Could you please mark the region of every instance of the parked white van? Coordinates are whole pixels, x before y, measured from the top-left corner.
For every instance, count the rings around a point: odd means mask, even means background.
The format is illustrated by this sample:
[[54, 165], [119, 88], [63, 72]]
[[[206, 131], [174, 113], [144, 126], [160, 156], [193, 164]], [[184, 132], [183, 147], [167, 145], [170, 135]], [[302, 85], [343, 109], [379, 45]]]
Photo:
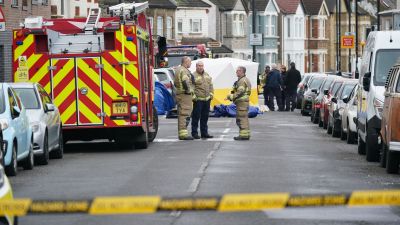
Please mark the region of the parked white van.
[[379, 139], [383, 109], [384, 99], [385, 84], [388, 73], [390, 69], [395, 63], [400, 61], [400, 31], [376, 31], [369, 34], [362, 58], [359, 81], [359, 94], [357, 116], [358, 150], [358, 154], [366, 154], [367, 161], [379, 161]]

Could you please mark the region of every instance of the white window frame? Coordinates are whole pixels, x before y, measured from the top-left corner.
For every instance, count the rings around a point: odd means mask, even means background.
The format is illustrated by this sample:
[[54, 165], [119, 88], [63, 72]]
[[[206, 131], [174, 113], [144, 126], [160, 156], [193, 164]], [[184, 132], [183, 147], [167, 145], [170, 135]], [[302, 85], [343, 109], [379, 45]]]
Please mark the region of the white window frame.
[[[178, 34], [182, 34], [183, 32], [183, 18], [177, 18], [177, 32]], [[179, 25], [180, 24], [182, 25]]]
[[321, 39], [325, 39], [325, 34], [326, 36], [325, 32], [326, 20], [324, 19], [319, 19], [319, 38]]
[[265, 30], [264, 32], [265, 36], [270, 36], [271, 32], [270, 33], [271, 19], [271, 15], [266, 15], [265, 18]]
[[295, 33], [294, 31], [295, 35], [294, 35], [296, 38], [299, 37], [299, 25], [298, 27], [299, 22], [299, 18], [296, 17], [295, 20]]
[[[190, 33], [192, 33], [197, 34], [202, 33], [202, 19], [198, 18], [194, 18], [196, 19], [190, 19]], [[198, 30], [193, 29], [195, 28], [194, 25], [197, 24], [198, 24]]]
[[166, 35], [167, 39], [171, 39], [173, 38], [172, 35], [172, 24], [173, 22], [172, 17], [168, 16], [167, 15], [166, 22]]
[[301, 38], [304, 38], [304, 20], [303, 18], [299, 18], [299, 36], [297, 37]]
[[235, 36], [244, 36], [244, 14], [242, 13], [235, 13], [231, 15], [233, 16], [232, 30], [232, 35]]
[[[271, 21], [270, 28], [271, 28], [270, 32], [271, 36], [276, 36], [277, 32], [276, 27], [277, 29], [277, 22], [278, 18], [277, 15], [273, 15], [273, 13], [270, 18], [270, 23]], [[272, 21], [275, 21], [275, 23], [272, 23]]]
[[157, 35], [162, 36], [164, 36], [163, 28], [164, 26], [163, 27], [164, 20], [162, 16], [158, 16], [157, 19]]
[[18, 5], [18, 0], [12, 0], [11, 2], [11, 6], [18, 6], [19, 4]]

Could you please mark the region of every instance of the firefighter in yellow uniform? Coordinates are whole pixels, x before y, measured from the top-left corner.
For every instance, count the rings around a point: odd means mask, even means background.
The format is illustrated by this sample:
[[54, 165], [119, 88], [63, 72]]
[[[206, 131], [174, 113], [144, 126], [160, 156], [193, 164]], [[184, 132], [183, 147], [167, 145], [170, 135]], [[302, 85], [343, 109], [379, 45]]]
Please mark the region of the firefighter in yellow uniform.
[[236, 71], [236, 76], [237, 74], [238, 80], [234, 84], [231, 94], [227, 96], [227, 99], [233, 102], [236, 106], [237, 111], [236, 116], [236, 122], [239, 128], [239, 136], [235, 137], [234, 136], [234, 140], [250, 140], [250, 132], [248, 116], [249, 103], [249, 99], [251, 92], [251, 84], [249, 80], [246, 76], [246, 68], [242, 66], [239, 66]]
[[204, 64], [201, 60], [196, 63], [196, 72], [193, 73], [195, 79], [194, 92], [196, 97], [193, 103], [192, 124], [192, 137], [195, 139], [200, 139], [198, 132], [199, 120], [200, 122], [200, 126], [201, 138], [204, 139], [213, 138], [213, 136], [208, 133], [208, 120], [210, 107], [210, 103], [213, 97], [214, 93], [211, 75], [204, 71]]
[[180, 140], [193, 140], [193, 137], [189, 136], [188, 133], [187, 127], [190, 121], [190, 117], [192, 112], [193, 106], [193, 102], [192, 102], [195, 97], [193, 83], [194, 85], [194, 78], [188, 69], [190, 68], [191, 64], [191, 59], [185, 55], [182, 59], [181, 66], [178, 67], [175, 72], [175, 78], [174, 83], [177, 90], [176, 95], [177, 106], [178, 112], [178, 136]]

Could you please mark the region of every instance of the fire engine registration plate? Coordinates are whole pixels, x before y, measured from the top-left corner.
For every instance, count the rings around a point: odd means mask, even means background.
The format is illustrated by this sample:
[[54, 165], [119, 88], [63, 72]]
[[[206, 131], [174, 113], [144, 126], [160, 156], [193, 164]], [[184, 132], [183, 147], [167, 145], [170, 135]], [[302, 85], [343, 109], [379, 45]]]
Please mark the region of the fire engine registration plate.
[[128, 114], [128, 102], [113, 102], [112, 107], [113, 114], [120, 114], [118, 115], [124, 114]]

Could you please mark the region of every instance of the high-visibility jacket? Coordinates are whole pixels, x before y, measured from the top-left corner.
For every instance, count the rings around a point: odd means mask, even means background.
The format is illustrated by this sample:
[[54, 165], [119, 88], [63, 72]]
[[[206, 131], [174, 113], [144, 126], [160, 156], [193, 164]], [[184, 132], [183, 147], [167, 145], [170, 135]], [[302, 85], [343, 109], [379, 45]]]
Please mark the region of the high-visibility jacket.
[[194, 92], [194, 78], [193, 76], [188, 69], [182, 66], [179, 66], [176, 70], [175, 74], [176, 74], [174, 81], [174, 84], [177, 90], [177, 94], [193, 94]]
[[233, 87], [231, 93], [227, 98], [235, 103], [235, 102], [240, 101], [249, 101], [249, 98], [251, 94], [251, 84], [249, 79], [244, 75], [244, 76], [240, 78], [235, 82]]
[[203, 74], [201, 74], [196, 71], [193, 75], [195, 80], [194, 87], [195, 100], [203, 101], [207, 101], [211, 99], [213, 97], [214, 93], [212, 78], [207, 72], [203, 72]]

